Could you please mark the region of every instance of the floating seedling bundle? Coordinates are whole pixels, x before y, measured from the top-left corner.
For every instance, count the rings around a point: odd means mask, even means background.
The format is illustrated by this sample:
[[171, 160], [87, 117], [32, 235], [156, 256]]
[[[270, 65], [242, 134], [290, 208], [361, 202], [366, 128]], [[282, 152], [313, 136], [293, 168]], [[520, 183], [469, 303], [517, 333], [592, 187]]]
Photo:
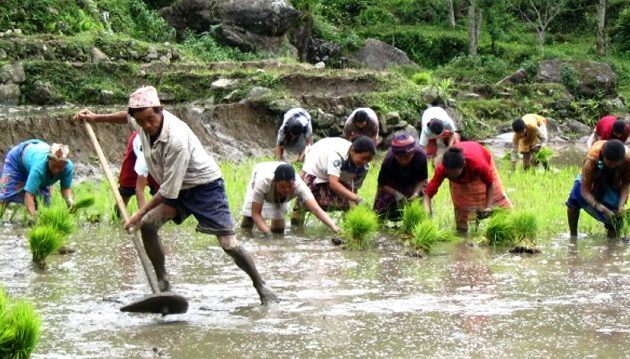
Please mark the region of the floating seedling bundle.
[[375, 232], [378, 230], [379, 226], [378, 216], [371, 209], [366, 206], [357, 206], [345, 213], [342, 227], [346, 238], [346, 247], [354, 249], [364, 249], [368, 247], [372, 244]]
[[527, 212], [511, 213], [507, 211], [497, 211], [490, 219], [486, 227], [485, 236], [489, 245], [500, 246], [514, 246], [518, 245], [527, 246], [533, 246], [538, 230], [537, 218], [532, 214]]
[[28, 232], [27, 235], [31, 252], [33, 257], [33, 261], [38, 264], [39, 267], [43, 269], [46, 267], [46, 259], [49, 255], [58, 251], [65, 243], [65, 234], [54, 227], [49, 225], [44, 226], [37, 226]]
[[429, 254], [436, 243], [443, 242], [448, 242], [456, 240], [457, 238], [452, 232], [444, 230], [438, 228], [432, 220], [428, 219], [424, 219], [413, 228], [413, 236], [409, 239], [408, 244], [415, 250]]
[[3, 288], [0, 288], [0, 358], [24, 359], [29, 358], [39, 339], [41, 323], [41, 319], [34, 311], [32, 306], [28, 302], [22, 301], [13, 301], [7, 298]]
[[422, 204], [418, 201], [412, 201], [406, 205], [403, 209], [402, 216], [402, 224], [401, 231], [406, 234], [412, 234], [417, 224], [428, 218]]
[[75, 228], [75, 222], [69, 209], [59, 206], [55, 207], [43, 207], [38, 210], [36, 226], [49, 226], [57, 230], [65, 235], [71, 234]]
[[75, 222], [69, 210], [64, 207], [57, 206], [48, 208], [44, 207], [39, 210], [36, 225], [27, 233], [30, 249], [33, 256], [33, 261], [42, 269], [46, 268], [46, 258], [51, 254], [56, 252], [64, 245], [66, 236], [72, 233], [75, 229]]

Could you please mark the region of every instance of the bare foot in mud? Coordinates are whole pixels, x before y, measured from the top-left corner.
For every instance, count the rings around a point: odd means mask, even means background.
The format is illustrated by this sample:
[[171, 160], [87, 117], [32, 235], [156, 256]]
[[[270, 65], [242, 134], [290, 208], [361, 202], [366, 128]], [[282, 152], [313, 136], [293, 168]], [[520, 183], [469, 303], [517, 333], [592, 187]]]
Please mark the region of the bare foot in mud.
[[277, 303], [281, 300], [265, 285], [261, 285], [263, 286], [256, 288], [257, 291], [260, 297], [261, 303], [263, 306], [267, 305], [271, 303]]

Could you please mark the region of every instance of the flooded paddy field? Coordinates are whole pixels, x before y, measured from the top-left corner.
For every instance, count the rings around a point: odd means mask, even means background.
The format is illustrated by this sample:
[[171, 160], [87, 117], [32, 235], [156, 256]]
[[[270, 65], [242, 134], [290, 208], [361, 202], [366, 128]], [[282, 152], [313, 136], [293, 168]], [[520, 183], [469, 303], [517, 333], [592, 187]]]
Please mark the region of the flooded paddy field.
[[380, 239], [376, 248], [368, 251], [351, 251], [332, 245], [329, 237], [310, 232], [273, 239], [242, 238], [247, 248], [252, 252], [265, 279], [283, 300], [278, 304], [262, 308], [249, 279], [220, 248], [214, 238], [194, 233], [192, 226], [166, 226], [163, 236], [174, 291], [188, 298], [191, 306], [186, 314], [166, 316], [122, 313], [120, 307], [151, 293], [129, 235], [109, 225], [83, 227], [69, 239], [77, 253], [50, 257], [48, 271], [35, 270], [21, 225], [5, 223], [0, 234], [0, 279], [10, 296], [29, 299], [43, 318], [42, 336], [33, 358], [110, 358], [321, 357], [627, 357], [630, 349], [630, 245], [590, 235], [573, 242], [563, 236], [541, 240], [541, 255], [513, 255], [505, 249], [472, 246], [466, 243], [439, 245], [429, 257], [413, 258], [393, 238], [393, 232]]

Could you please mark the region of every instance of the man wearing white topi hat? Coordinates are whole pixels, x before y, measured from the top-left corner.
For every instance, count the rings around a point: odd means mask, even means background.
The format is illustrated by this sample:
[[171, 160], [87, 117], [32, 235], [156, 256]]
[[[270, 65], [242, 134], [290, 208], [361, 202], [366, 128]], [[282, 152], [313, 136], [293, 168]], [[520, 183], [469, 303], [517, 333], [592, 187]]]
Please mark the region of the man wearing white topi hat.
[[208, 153], [188, 125], [161, 106], [156, 89], [150, 85], [138, 89], [130, 95], [128, 110], [109, 114], [96, 114], [88, 110], [82, 110], [73, 117], [76, 121], [101, 122], [128, 124], [138, 131], [145, 157], [150, 173], [160, 185], [158, 192], [147, 205], [140, 209], [125, 223], [125, 228], [139, 227], [147, 253], [153, 264], [161, 291], [169, 291], [170, 287], [166, 272], [164, 254], [158, 232], [162, 225], [172, 219], [177, 224], [182, 223], [191, 214], [198, 220], [197, 231], [217, 236], [221, 246], [226, 253], [231, 256], [237, 265], [250, 276], [263, 304], [279, 301], [277, 297], [265, 284], [255, 265], [253, 258], [240, 244], [236, 238], [221, 171], [215, 160]]

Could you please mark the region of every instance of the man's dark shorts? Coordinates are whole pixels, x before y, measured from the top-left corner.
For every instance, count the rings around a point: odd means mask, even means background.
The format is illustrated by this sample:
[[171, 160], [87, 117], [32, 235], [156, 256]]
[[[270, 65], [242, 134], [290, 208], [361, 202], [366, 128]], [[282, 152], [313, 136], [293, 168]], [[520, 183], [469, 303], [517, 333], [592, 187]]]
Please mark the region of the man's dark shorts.
[[[131, 197], [135, 196], [136, 192], [136, 191], [135, 187], [122, 187], [122, 186], [117, 189], [122, 197]], [[154, 196], [157, 192], [158, 191], [150, 187], [149, 193]]]
[[172, 220], [177, 224], [181, 224], [188, 216], [192, 215], [199, 221], [196, 230], [200, 232], [220, 236], [234, 235], [233, 225], [223, 179], [219, 179], [210, 183], [197, 186], [189, 189], [181, 190], [177, 199], [165, 199], [164, 203], [177, 209], [177, 214]]

